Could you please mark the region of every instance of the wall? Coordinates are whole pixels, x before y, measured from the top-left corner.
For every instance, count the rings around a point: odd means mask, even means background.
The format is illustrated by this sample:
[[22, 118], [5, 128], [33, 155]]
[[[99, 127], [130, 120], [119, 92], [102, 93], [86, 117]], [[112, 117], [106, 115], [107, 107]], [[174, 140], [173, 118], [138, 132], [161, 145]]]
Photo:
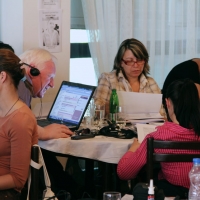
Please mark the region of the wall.
[[2, 41], [11, 45], [14, 49], [16, 54], [19, 55], [23, 52], [23, 0], [8, 0], [10, 1], [4, 0], [0, 0], [0, 41]]
[[[62, 52], [58, 53], [53, 53], [58, 59], [56, 75], [55, 80], [55, 86], [53, 89], [49, 89], [46, 93], [43, 99], [43, 102], [48, 102], [53, 101], [61, 83], [64, 80], [69, 80], [69, 69], [70, 47], [70, 0], [61, 0], [62, 18]], [[23, 18], [23, 26], [24, 24], [23, 31], [24, 36], [23, 41], [23, 49], [25, 50], [34, 47], [38, 47], [39, 35], [39, 22], [38, 1], [34, 0], [24, 0], [23, 3], [24, 7], [23, 8], [24, 17]], [[32, 106], [33, 108], [36, 103], [40, 102], [40, 99], [33, 99], [32, 102]]]
[[[0, 40], [11, 45], [15, 50], [16, 54], [19, 55], [24, 51], [28, 49], [38, 47], [39, 45], [39, 19], [38, 4], [38, 0], [0, 0]], [[62, 52], [57, 53], [53, 53], [58, 59], [56, 76], [55, 79], [55, 87], [47, 91], [44, 98], [41, 100], [44, 102], [49, 102], [53, 101], [60, 85], [63, 80], [69, 80], [69, 68], [70, 46], [70, 0], [61, 0], [62, 18]], [[32, 104], [33, 108], [37, 102], [40, 102], [40, 99], [33, 99]]]

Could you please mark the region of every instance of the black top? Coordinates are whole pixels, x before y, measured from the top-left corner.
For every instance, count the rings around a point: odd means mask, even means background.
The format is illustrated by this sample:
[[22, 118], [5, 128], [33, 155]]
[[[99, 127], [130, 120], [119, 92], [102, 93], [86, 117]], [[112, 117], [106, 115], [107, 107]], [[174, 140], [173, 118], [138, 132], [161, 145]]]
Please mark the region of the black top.
[[189, 60], [184, 62], [183, 62], [177, 65], [173, 68], [172, 69], [167, 76], [164, 82], [162, 90], [163, 98], [164, 100], [165, 96], [165, 93], [169, 84], [176, 80], [180, 79], [184, 79], [188, 78], [195, 82], [196, 83], [200, 84], [200, 74], [199, 70], [198, 65], [197, 63], [191, 60]]

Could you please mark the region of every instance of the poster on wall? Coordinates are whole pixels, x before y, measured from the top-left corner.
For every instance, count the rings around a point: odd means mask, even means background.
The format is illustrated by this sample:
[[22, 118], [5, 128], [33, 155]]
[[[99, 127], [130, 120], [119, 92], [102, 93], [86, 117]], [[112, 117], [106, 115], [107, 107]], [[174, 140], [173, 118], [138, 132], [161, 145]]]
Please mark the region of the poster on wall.
[[40, 20], [39, 35], [39, 46], [51, 52], [60, 52], [61, 50], [61, 28], [62, 30], [61, 23], [62, 25], [61, 21], [62, 11], [59, 9], [55, 10], [40, 10], [39, 16]]
[[59, 9], [61, 4], [61, 0], [39, 0], [39, 4], [37, 5], [39, 5], [39, 9]]

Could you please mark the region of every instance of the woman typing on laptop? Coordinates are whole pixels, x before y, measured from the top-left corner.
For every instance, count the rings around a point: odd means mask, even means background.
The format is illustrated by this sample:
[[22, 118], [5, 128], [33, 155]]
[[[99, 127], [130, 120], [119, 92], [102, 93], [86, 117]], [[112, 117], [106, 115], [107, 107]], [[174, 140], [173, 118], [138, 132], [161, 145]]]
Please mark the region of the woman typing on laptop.
[[109, 102], [112, 89], [115, 89], [119, 91], [135, 92], [146, 93], [156, 93], [160, 95], [161, 91], [154, 79], [148, 76], [150, 69], [150, 67], [148, 63], [149, 57], [147, 50], [143, 44], [139, 41], [133, 38], [127, 39], [122, 42], [119, 48], [116, 56], [114, 62], [113, 70], [109, 73], [103, 73], [100, 77], [98, 81], [98, 86], [96, 90], [94, 95], [95, 103], [100, 104], [106, 104], [106, 114], [110, 113], [109, 112]]

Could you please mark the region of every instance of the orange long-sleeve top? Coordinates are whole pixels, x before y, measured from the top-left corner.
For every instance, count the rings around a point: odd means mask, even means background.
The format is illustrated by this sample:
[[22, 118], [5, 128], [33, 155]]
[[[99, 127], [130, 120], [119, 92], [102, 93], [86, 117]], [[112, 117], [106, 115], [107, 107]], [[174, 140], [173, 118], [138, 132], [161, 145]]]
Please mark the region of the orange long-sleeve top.
[[9, 115], [5, 117], [0, 117], [0, 176], [10, 174], [12, 177], [16, 187], [15, 190], [21, 190], [23, 187], [28, 177], [28, 175], [31, 153], [31, 145], [38, 143], [38, 138], [37, 125], [35, 117], [32, 113], [30, 109], [25, 105], [20, 108], [16, 110]]

